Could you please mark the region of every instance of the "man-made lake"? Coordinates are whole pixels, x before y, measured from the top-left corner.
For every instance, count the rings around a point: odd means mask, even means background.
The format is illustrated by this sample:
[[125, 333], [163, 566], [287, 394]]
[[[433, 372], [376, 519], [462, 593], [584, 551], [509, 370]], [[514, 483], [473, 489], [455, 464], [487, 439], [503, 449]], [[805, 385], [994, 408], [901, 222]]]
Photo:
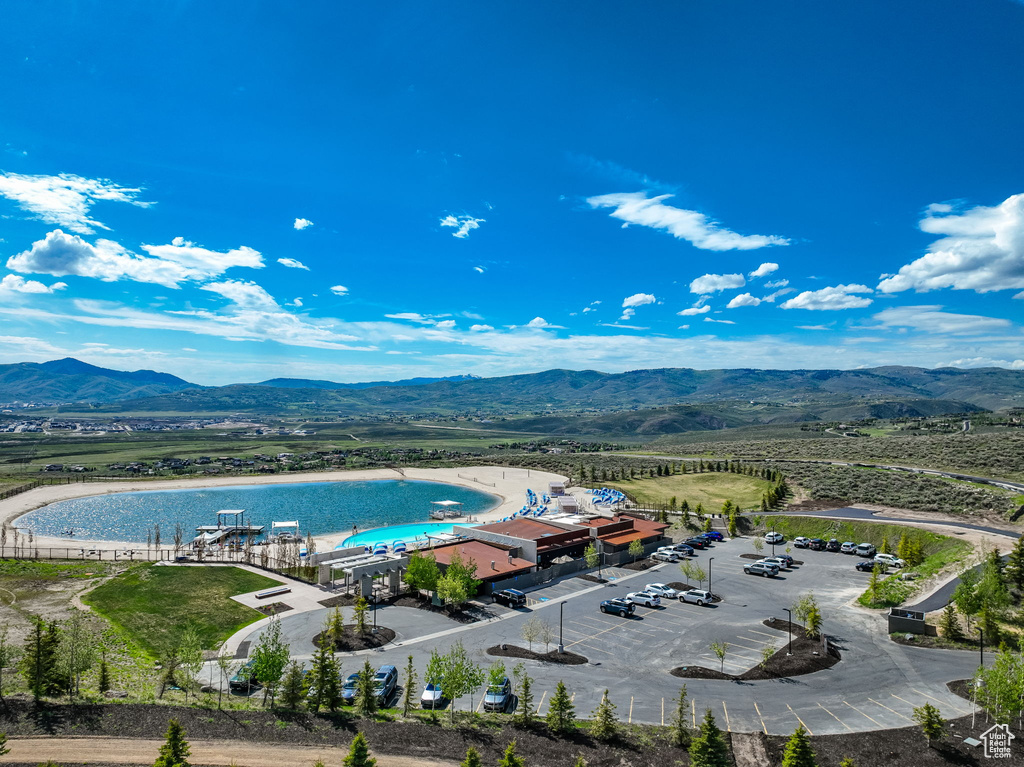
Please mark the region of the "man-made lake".
[[432, 501], [450, 500], [462, 502], [464, 514], [478, 514], [494, 507], [501, 501], [498, 497], [469, 488], [441, 483], [411, 480], [352, 481], [235, 486], [118, 493], [61, 501], [28, 513], [17, 520], [17, 527], [30, 529], [37, 535], [65, 537], [71, 529], [76, 540], [111, 540], [144, 543], [156, 524], [160, 525], [162, 541], [170, 543], [177, 523], [182, 525], [185, 540], [192, 540], [197, 526], [216, 524], [216, 511], [226, 509], [245, 509], [246, 522], [265, 525], [269, 534], [271, 521], [299, 521], [301, 534], [321, 535], [370, 528], [428, 520]]

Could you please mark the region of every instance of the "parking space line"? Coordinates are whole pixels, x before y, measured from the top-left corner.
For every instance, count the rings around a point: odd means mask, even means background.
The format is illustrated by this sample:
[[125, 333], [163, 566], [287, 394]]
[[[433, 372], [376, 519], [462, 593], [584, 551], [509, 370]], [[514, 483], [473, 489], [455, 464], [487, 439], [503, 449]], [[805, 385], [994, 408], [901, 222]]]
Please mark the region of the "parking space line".
[[909, 688], [914, 692], [932, 700], [942, 705], [945, 705], [962, 715], [965, 715], [972, 712], [961, 710], [959, 707], [947, 702], [938, 699], [914, 688]]
[[542, 707], [547, 695], [547, 691], [545, 690], [543, 694], [540, 702], [537, 707], [536, 714], [539, 715], [540, 713], [541, 707]]
[[828, 709], [818, 702], [818, 706], [835, 719], [841, 724], [849, 731], [853, 732], [852, 728]]
[[843, 703], [859, 713], [863, 716], [871, 721], [875, 724], [881, 729], [888, 729], [876, 720], [865, 713], [856, 707], [844, 700]]
[[476, 707], [476, 713], [479, 713], [483, 704], [484, 696], [481, 696], [480, 700]]
[[725, 719], [727, 727], [727, 731], [731, 732], [731, 726], [729, 718], [728, 711], [724, 699], [722, 702], [724, 714], [725, 714]]
[[632, 695], [630, 701], [630, 705], [627, 723], [631, 725], [632, 718], [634, 699]]
[[877, 705], [885, 709], [909, 722], [913, 723], [914, 720], [895, 710], [888, 707], [873, 699], [869, 697], [868, 700]]
[[794, 716], [807, 732], [809, 735], [813, 736], [813, 733], [787, 702], [787, 707]]
[[780, 635], [761, 631], [754, 629], [748, 629], [747, 632], [750, 633], [755, 633], [760, 635], [770, 637], [771, 639], [778, 640]]
[[756, 701], [752, 701], [756, 712], [761, 723], [765, 735], [769, 734], [768, 733], [767, 728], [760, 711]]
[[[761, 645], [752, 647], [744, 645], [737, 641], [737, 639], [733, 639], [730, 643], [730, 647], [737, 646], [742, 648], [746, 650], [751, 650], [756, 651], [760, 650], [760, 648], [764, 646], [763, 642]], [[740, 639], [745, 639], [747, 638], [740, 637]], [[747, 639], [746, 641], [755, 641]]]

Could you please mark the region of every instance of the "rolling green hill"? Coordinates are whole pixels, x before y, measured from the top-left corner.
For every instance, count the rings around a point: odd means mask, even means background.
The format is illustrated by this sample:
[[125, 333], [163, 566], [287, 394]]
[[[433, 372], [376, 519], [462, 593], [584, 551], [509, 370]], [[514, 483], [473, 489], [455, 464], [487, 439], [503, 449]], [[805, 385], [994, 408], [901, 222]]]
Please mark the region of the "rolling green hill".
[[148, 370], [120, 371], [97, 367], [72, 358], [66, 358], [42, 363], [20, 363], [0, 365], [0, 401], [10, 403], [18, 401], [43, 403], [84, 402], [106, 403], [126, 399], [159, 395], [196, 386], [173, 375]]

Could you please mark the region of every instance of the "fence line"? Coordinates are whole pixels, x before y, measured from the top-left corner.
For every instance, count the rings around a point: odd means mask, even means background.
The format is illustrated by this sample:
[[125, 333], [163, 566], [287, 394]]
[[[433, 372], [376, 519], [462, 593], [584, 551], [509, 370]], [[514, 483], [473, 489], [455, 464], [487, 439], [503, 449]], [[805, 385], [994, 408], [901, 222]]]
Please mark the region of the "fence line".
[[490, 483], [482, 481], [475, 477], [470, 477], [460, 473], [456, 475], [460, 478], [476, 482], [483, 485], [491, 487], [495, 487], [497, 483]]

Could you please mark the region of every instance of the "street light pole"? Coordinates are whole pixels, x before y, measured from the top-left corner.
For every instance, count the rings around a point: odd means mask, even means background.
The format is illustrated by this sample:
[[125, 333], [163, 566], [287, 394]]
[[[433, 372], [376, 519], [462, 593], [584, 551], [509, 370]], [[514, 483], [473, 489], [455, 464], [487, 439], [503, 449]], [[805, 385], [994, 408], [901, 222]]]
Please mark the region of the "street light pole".
[[710, 557], [708, 561], [709, 565], [708, 572], [709, 587], [708, 591], [713, 595], [712, 588], [712, 567], [711, 563], [712, 563], [715, 557]]
[[783, 608], [786, 613], [787, 611], [789, 626], [788, 624], [789, 634], [789, 646], [788, 650], [787, 655], [792, 655], [792, 614], [791, 610], [787, 608]]
[[564, 600], [560, 604], [559, 638], [558, 651], [559, 654], [564, 653], [563, 637], [562, 633], [563, 623]]
[[979, 626], [979, 640], [980, 662], [981, 666], [985, 665], [984, 664], [984, 645], [983, 641], [984, 637], [983, 630]]
[[776, 544], [775, 527], [773, 523], [772, 530], [772, 556], [775, 557], [775, 546]]

